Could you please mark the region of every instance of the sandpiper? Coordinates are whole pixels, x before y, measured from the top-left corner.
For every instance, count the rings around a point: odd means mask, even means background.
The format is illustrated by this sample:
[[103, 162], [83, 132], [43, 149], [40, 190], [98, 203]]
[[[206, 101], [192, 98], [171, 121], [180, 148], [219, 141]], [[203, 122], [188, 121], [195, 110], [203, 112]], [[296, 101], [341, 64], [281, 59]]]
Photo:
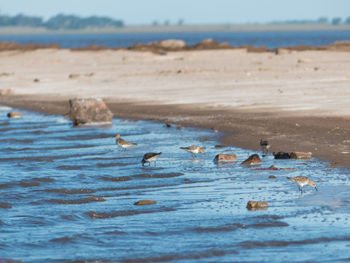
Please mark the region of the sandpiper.
[[269, 147], [270, 149], [270, 145], [268, 141], [266, 140], [260, 139], [260, 146], [263, 152], [263, 156], [265, 156], [268, 152]]
[[288, 177], [286, 178], [292, 181], [298, 185], [299, 189], [301, 192], [302, 193], [304, 192], [302, 187], [306, 185], [308, 185], [314, 188], [317, 192], [318, 190], [315, 183], [308, 178], [309, 177], [303, 176], [297, 176], [295, 177]]
[[154, 162], [156, 167], [156, 161], [159, 156], [159, 155], [163, 154], [160, 152], [158, 153], [148, 153], [144, 154], [142, 161], [142, 163], [143, 167], [145, 163], [149, 163], [150, 166], [152, 161], [153, 162]]
[[137, 144], [130, 142], [125, 140], [120, 137], [120, 134], [116, 134], [116, 141], [117, 145], [121, 147], [121, 148], [125, 150], [127, 148], [132, 146], [136, 146]]
[[180, 149], [184, 150], [191, 153], [194, 158], [197, 154], [201, 153], [205, 153], [205, 148], [201, 148], [200, 146], [192, 145], [193, 146], [184, 147], [180, 147]]

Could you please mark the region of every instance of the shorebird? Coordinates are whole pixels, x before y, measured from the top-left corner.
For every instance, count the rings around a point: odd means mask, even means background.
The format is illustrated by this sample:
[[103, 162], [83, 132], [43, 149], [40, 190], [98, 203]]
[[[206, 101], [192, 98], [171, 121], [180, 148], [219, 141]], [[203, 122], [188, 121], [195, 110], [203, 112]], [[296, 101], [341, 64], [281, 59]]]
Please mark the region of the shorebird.
[[149, 167], [151, 164], [151, 162], [154, 162], [156, 167], [156, 161], [159, 156], [159, 155], [163, 154], [160, 152], [158, 153], [148, 153], [144, 154], [142, 161], [142, 163], [143, 167], [145, 163], [149, 163]]
[[304, 192], [302, 187], [306, 185], [308, 185], [314, 188], [317, 192], [318, 190], [315, 183], [308, 178], [309, 177], [303, 176], [297, 176], [295, 177], [288, 177], [286, 178], [292, 181], [298, 185], [299, 189], [301, 192], [302, 193]]
[[194, 145], [192, 146], [184, 147], [180, 147], [180, 149], [184, 150], [191, 153], [193, 157], [197, 157], [195, 156], [200, 153], [205, 153], [205, 148], [200, 148], [202, 147]]
[[270, 149], [270, 145], [268, 141], [266, 140], [260, 139], [260, 145], [261, 149], [263, 152], [263, 156], [265, 156], [268, 152], [269, 147]]
[[120, 134], [116, 134], [116, 141], [117, 145], [121, 147], [124, 150], [129, 147], [138, 145], [136, 144], [125, 140], [120, 137]]

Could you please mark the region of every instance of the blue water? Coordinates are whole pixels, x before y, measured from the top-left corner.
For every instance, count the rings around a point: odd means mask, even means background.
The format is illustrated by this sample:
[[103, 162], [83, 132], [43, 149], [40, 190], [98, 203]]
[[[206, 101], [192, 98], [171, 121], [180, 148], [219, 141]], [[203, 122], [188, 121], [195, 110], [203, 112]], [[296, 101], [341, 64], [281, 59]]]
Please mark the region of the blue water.
[[63, 48], [69, 48], [89, 46], [93, 44], [106, 46], [111, 48], [116, 47], [127, 47], [139, 43], [147, 43], [153, 41], [158, 41], [166, 39], [182, 39], [189, 45], [195, 44], [207, 38], [212, 38], [220, 42], [227, 42], [234, 46], [252, 45], [257, 46], [266, 46], [270, 48], [301, 45], [319, 46], [331, 44], [336, 41], [350, 41], [350, 31], [325, 31], [297, 32], [293, 31], [283, 32], [278, 31], [276, 32], [208, 32], [174, 33], [129, 33], [107, 34], [71, 34], [33, 35], [0, 35], [0, 41], [10, 41], [25, 44], [30, 43], [51, 44], [58, 43]]
[[[216, 149], [221, 134], [208, 130], [189, 128], [181, 129], [167, 128], [162, 123], [141, 121], [137, 122], [115, 118], [111, 126], [73, 128], [71, 122], [61, 116], [47, 115], [24, 111], [22, 119], [8, 119], [5, 114], [10, 110], [2, 107], [0, 113], [0, 257], [33, 263], [51, 262], [326, 262], [346, 260], [350, 259], [350, 180], [348, 170], [331, 168], [316, 159], [306, 160], [274, 160], [272, 156], [264, 157], [262, 165], [257, 167], [244, 167], [239, 164], [254, 152], [234, 147]], [[319, 191], [305, 187], [306, 193], [301, 196], [296, 186], [285, 177], [305, 175], [316, 181]], [[221, 152], [237, 154], [238, 162], [219, 166], [213, 162], [214, 156]], [[150, 152], [164, 152], [159, 158], [156, 166], [142, 167], [141, 162], [143, 153]], [[269, 209], [260, 211], [248, 211], [245, 206], [249, 200], [265, 200], [269, 202]], [[179, 146], [200, 145], [208, 149], [206, 153], [194, 159]], [[116, 131], [125, 139], [139, 144], [123, 152], [115, 143]], [[135, 206], [134, 202], [145, 199], [155, 200], [158, 204], [147, 206]], [[282, 168], [294, 168], [294, 170], [267, 171], [255, 170], [273, 165]], [[274, 175], [274, 180], [268, 177]]]

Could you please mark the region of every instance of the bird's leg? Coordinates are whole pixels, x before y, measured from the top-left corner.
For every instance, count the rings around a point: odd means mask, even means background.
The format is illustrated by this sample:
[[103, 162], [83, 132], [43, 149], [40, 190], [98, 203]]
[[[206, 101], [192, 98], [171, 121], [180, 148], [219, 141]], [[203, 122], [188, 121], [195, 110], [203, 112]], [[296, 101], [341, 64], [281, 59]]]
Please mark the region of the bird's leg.
[[299, 185], [299, 190], [302, 194], [303, 192], [301, 185], [300, 187]]

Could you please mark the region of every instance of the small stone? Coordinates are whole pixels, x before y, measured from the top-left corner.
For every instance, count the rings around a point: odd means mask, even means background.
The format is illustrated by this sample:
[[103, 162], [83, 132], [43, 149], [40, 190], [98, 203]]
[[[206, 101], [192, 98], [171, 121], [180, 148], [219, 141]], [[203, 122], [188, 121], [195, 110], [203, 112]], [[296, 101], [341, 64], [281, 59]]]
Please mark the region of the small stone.
[[167, 123], [165, 124], [167, 128], [171, 128], [172, 126], [172, 124], [171, 123]]
[[268, 207], [268, 202], [266, 201], [249, 201], [246, 206], [248, 210], [254, 210], [267, 209]]
[[276, 176], [272, 175], [271, 174], [268, 178], [272, 179], [276, 179]]
[[214, 161], [215, 163], [230, 162], [234, 162], [238, 159], [237, 158], [236, 154], [219, 154], [215, 156]]
[[134, 205], [152, 205], [157, 203], [156, 201], [150, 200], [140, 200], [142, 201], [135, 202]]
[[178, 130], [182, 130], [183, 128], [183, 126], [179, 124], [177, 127]]
[[79, 77], [79, 74], [70, 74], [69, 77], [69, 79], [75, 79]]
[[7, 115], [8, 118], [22, 118], [22, 113], [18, 112], [9, 112]]
[[258, 154], [254, 154], [250, 156], [249, 157], [249, 158], [242, 162], [241, 165], [256, 165], [261, 164], [261, 160]]
[[290, 159], [311, 159], [312, 157], [312, 153], [310, 152], [291, 152], [290, 155]]
[[37, 83], [40, 82], [40, 79], [36, 78], [33, 80], [33, 81]]

